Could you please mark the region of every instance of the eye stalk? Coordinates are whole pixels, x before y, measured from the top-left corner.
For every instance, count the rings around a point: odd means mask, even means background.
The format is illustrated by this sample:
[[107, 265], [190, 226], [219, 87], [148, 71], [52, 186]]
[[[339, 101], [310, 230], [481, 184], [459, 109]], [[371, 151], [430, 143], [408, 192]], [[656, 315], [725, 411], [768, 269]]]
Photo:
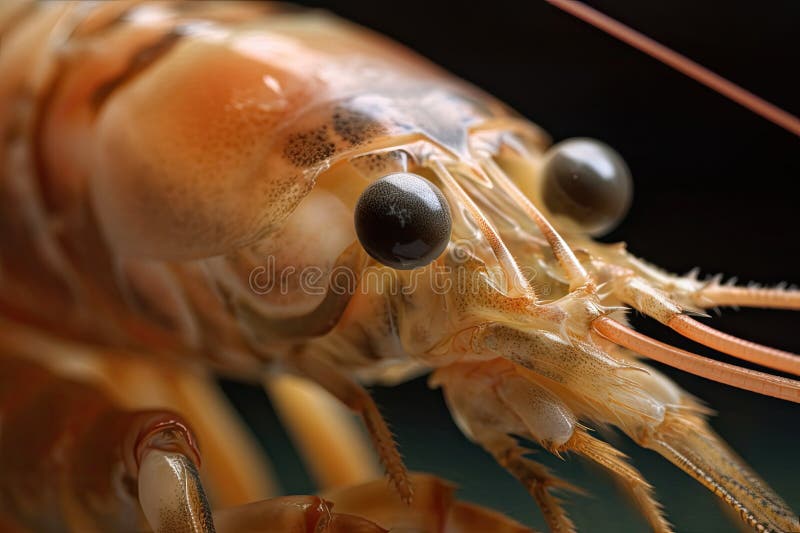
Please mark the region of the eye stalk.
[[629, 169], [620, 155], [609, 146], [597, 140], [586, 138], [575, 138], [558, 143], [548, 150], [542, 170], [542, 200], [550, 213], [568, 218], [589, 234], [596, 236], [607, 233], [621, 222], [630, 207], [633, 185]]
[[442, 192], [431, 182], [415, 174], [404, 172], [387, 175], [370, 184], [362, 193], [355, 208], [355, 229], [360, 242], [369, 255], [385, 265], [397, 269], [406, 270], [421, 267], [430, 263], [444, 251], [450, 239], [452, 224], [449, 206]]

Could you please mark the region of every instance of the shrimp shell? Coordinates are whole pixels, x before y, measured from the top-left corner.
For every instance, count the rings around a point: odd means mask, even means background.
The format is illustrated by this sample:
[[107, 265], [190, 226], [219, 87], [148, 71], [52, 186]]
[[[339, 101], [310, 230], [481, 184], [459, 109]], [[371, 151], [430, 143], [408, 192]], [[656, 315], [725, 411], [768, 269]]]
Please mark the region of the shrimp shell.
[[[274, 4], [196, 2], [7, 3], [0, 12], [0, 129], [0, 333], [11, 343], [20, 327], [65, 346], [76, 343], [100, 352], [138, 354], [160, 366], [220, 374], [254, 382], [287, 373], [312, 381], [362, 418], [393, 488], [406, 503], [414, 499], [414, 485], [388, 427], [362, 383], [395, 382], [431, 370], [430, 386], [441, 387], [459, 428], [526, 486], [554, 531], [573, 531], [575, 526], [550, 489], [578, 490], [529, 458], [519, 435], [558, 455], [571, 451], [601, 466], [623, 486], [654, 531], [671, 531], [651, 486], [618, 450], [589, 432], [588, 425], [617, 427], [641, 446], [655, 450], [723, 499], [749, 526], [760, 531], [800, 531], [798, 516], [709, 428], [706, 408], [641, 359], [650, 357], [704, 377], [800, 403], [800, 382], [711, 360], [659, 343], [629, 329], [622, 309], [634, 308], [692, 339], [745, 360], [800, 375], [798, 356], [705, 329], [688, 315], [724, 303], [800, 309], [800, 292], [726, 287], [664, 272], [630, 254], [622, 246], [599, 243], [564, 217], [549, 214], [539, 193], [548, 147], [548, 135], [503, 104], [388, 39], [319, 11], [301, 11]], [[393, 270], [368, 257], [355, 234], [352, 218], [357, 198], [368, 184], [392, 172], [414, 172], [439, 187], [451, 208], [453, 228], [447, 251], [430, 265], [411, 271]], [[150, 512], [172, 496], [144, 491], [140, 503]], [[316, 428], [331, 411], [298, 414]], [[146, 512], [151, 527], [163, 527], [166, 519]], [[344, 440], [345, 422], [325, 438]], [[152, 471], [175, 459], [165, 451]], [[321, 470], [337, 468], [322, 452]], [[321, 440], [312, 436], [304, 444], [318, 450]], [[199, 496], [194, 500], [204, 514], [211, 511]], [[202, 494], [194, 475], [191, 494]], [[43, 358], [58, 365], [54, 350]], [[229, 453], [246, 448], [241, 438]]]

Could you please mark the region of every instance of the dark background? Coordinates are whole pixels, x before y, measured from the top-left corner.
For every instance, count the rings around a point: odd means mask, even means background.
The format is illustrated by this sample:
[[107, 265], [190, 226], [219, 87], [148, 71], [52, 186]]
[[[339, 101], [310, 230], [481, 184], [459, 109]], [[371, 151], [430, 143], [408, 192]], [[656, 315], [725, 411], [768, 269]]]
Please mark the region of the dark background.
[[[800, 282], [800, 245], [797, 182], [800, 177], [800, 139], [584, 23], [540, 1], [498, 2], [393, 2], [343, 1], [311, 2], [392, 37], [500, 98], [548, 131], [555, 140], [576, 136], [596, 137], [616, 148], [626, 158], [635, 178], [634, 204], [627, 220], [606, 241], [625, 240], [633, 252], [672, 271], [685, 272], [697, 265], [706, 273], [737, 275], [740, 281]], [[800, 114], [800, 4], [794, 0], [753, 2], [595, 1], [587, 2], [789, 111]], [[431, 471], [460, 484], [462, 497], [490, 506], [543, 529], [543, 519], [525, 491], [484, 453], [464, 439], [453, 424], [438, 391], [430, 391], [421, 378], [396, 388], [373, 388], [374, 395], [397, 434], [410, 468]], [[681, 385], [720, 411], [712, 424], [796, 510], [800, 508], [800, 407], [667, 370]], [[736, 530], [709, 492], [653, 453], [640, 450], [621, 435], [615, 440], [655, 486], [671, 520], [680, 532], [723, 532]], [[601, 472], [573, 457], [563, 463], [541, 452], [538, 457], [572, 482], [589, 489], [592, 497], [570, 497], [569, 511], [582, 531], [646, 531], [646, 526]], [[271, 454], [286, 492], [299, 493], [314, 491], [261, 390], [227, 382], [226, 390]], [[713, 323], [724, 331], [800, 353], [799, 316], [785, 311], [728, 310]], [[707, 355], [712, 353], [684, 342], [654, 322], [638, 318], [635, 323], [643, 332]]]

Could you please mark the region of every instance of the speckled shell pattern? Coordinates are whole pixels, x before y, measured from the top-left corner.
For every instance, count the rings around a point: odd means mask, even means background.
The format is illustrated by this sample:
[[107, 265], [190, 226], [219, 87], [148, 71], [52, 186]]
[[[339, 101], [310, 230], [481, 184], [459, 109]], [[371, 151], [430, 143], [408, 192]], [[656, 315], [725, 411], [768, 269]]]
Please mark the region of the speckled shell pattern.
[[[225, 369], [246, 372], [254, 368], [252, 354], [274, 337], [291, 337], [291, 345], [328, 332], [347, 309], [341, 298], [321, 298], [312, 328], [308, 316], [255, 317], [234, 299], [248, 300], [246, 270], [254, 248], [286, 231], [285, 222], [314, 190], [321, 175], [356, 160], [369, 171], [382, 170], [396, 154], [391, 148], [420, 142], [457, 160], [469, 158], [471, 131], [501, 120], [519, 120], [501, 104], [393, 42], [322, 12], [308, 12], [266, 4], [215, 2], [141, 4], [127, 1], [90, 3], [10, 1], [0, 9], [0, 130], [0, 315], [49, 332], [94, 343], [205, 356]], [[333, 259], [360, 268], [366, 258], [354, 240]], [[343, 216], [328, 223], [330, 227], [352, 224]], [[290, 246], [274, 241], [271, 250]], [[258, 326], [241, 327], [252, 318]]]

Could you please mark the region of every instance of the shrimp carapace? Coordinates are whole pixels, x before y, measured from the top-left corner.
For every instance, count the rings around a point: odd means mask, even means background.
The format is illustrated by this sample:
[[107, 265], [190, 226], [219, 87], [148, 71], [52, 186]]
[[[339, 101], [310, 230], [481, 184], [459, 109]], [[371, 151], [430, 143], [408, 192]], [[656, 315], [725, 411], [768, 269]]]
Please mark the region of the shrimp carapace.
[[[573, 531], [574, 525], [549, 488], [575, 489], [529, 458], [520, 437], [558, 454], [572, 451], [599, 465], [620, 482], [655, 531], [671, 530], [651, 486], [620, 452], [588, 430], [589, 426], [615, 426], [642, 446], [655, 450], [710, 489], [758, 531], [799, 531], [798, 516], [714, 434], [706, 421], [708, 409], [642, 360], [648, 357], [702, 377], [800, 403], [799, 381], [704, 358], [660, 343], [628, 328], [625, 310], [639, 310], [692, 340], [747, 361], [798, 376], [799, 356], [722, 334], [688, 316], [719, 305], [750, 305], [798, 309], [800, 293], [790, 290], [733, 288], [663, 272], [616, 246], [591, 239], [618, 224], [630, 205], [632, 176], [621, 155], [600, 141], [578, 137], [549, 147], [547, 134], [503, 104], [390, 40], [320, 11], [306, 11], [275, 4], [216, 2], [11, 2], [0, 9], [0, 337], [39, 358], [124, 382], [139, 395], [155, 394], [215, 424], [200, 425], [219, 464], [209, 485], [223, 496], [259, 499], [258, 456], [216, 393], [210, 373], [265, 382], [286, 415], [323, 479], [360, 484], [375, 471], [363, 452], [352, 462], [337, 460], [360, 441], [341, 405], [360, 417], [400, 502], [448, 501], [425, 518], [451, 516], [459, 529], [470, 520], [518, 531], [517, 525], [453, 503], [444, 485], [409, 474], [391, 432], [363, 384], [399, 381], [430, 370], [461, 429], [522, 483], [536, 500], [553, 531]], [[208, 510], [192, 455], [162, 450], [138, 466], [152, 479], [170, 478], [171, 487], [185, 487], [193, 501], [177, 501], [171, 491], [133, 491], [151, 528], [164, 526], [163, 509]], [[324, 499], [309, 497], [284, 502], [306, 510], [303, 520], [330, 514]], [[114, 371], [118, 353], [141, 358], [162, 371]], [[311, 394], [275, 385], [274, 376], [289, 374], [315, 384]], [[85, 366], [76, 345], [102, 353]], [[65, 529], [81, 527], [61, 516], [44, 518]], [[383, 523], [350, 518], [372, 532]], [[393, 513], [388, 495], [378, 503]]]

